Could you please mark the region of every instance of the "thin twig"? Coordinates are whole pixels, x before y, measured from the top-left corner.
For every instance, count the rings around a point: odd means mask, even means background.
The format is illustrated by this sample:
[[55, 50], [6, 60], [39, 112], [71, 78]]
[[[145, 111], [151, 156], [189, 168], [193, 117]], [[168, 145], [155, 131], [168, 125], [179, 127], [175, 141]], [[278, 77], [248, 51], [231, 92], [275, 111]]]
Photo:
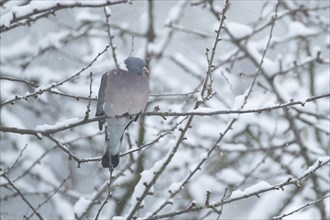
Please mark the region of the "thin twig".
[[284, 214], [280, 216], [276, 216], [271, 219], [275, 220], [281, 220], [285, 217], [289, 216], [297, 212], [298, 212], [303, 209], [310, 206], [322, 201], [323, 200], [330, 197], [330, 195], [326, 195], [318, 199], [311, 202], [309, 202], [303, 206], [292, 211], [288, 213]]
[[[60, 189], [70, 177], [71, 176], [67, 176], [61, 183], [58, 187], [55, 188], [53, 192], [49, 194], [45, 200], [36, 207], [36, 210], [38, 210], [52, 198]], [[33, 212], [31, 215], [26, 218], [28, 219], [32, 218], [33, 214]]]
[[8, 170], [6, 170], [5, 172], [9, 173], [8, 172], [8, 171], [9, 170], [15, 167], [18, 163], [20, 159], [23, 155], [23, 153], [26, 149], [28, 145], [27, 143], [22, 150], [20, 152], [19, 156], [17, 157], [15, 161]]
[[89, 91], [88, 101], [87, 108], [85, 113], [85, 117], [84, 120], [87, 120], [89, 118], [89, 114], [91, 110], [90, 109], [91, 102], [92, 90], [92, 84], [93, 80], [92, 73], [91, 71], [89, 77], [90, 78]]
[[132, 35], [131, 42], [131, 50], [129, 56], [130, 57], [131, 57], [134, 51], [134, 37], [136, 36]]
[[109, 20], [109, 16], [110, 18], [111, 14], [109, 14], [106, 7], [103, 8], [106, 20], [106, 28], [109, 40], [109, 43], [111, 47], [112, 52], [112, 56], [115, 64], [117, 69], [118, 67], [119, 69], [119, 65], [117, 59], [116, 51], [116, 47], [113, 42], [114, 36], [111, 35], [111, 26]]
[[11, 178], [9, 178], [3, 173], [0, 175], [5, 178], [8, 182], [11, 187], [15, 190], [22, 199], [31, 209], [36, 216], [41, 220], [43, 220], [43, 217], [41, 215], [33, 206], [25, 197], [21, 191], [14, 185], [10, 179]]
[[98, 220], [100, 214], [105, 205], [109, 202], [108, 201], [112, 196], [111, 187], [113, 179], [113, 178], [112, 174], [114, 169], [113, 168], [113, 167], [110, 160], [109, 174], [110, 173], [108, 185], [108, 191], [107, 195], [103, 201], [100, 207], [97, 212], [95, 217], [94, 220]]
[[[212, 83], [211, 74], [213, 71], [214, 65], [213, 63], [216, 52], [216, 51], [218, 44], [221, 40], [220, 35], [221, 31], [223, 28], [224, 22], [226, 18], [226, 13], [229, 7], [229, 0], [226, 0], [225, 3], [224, 7], [222, 11], [219, 26], [217, 30], [215, 30], [216, 34], [216, 35], [212, 48], [211, 52], [211, 56], [209, 58], [209, 49], [206, 49], [206, 53], [205, 54], [207, 59], [208, 67], [203, 83], [201, 91], [201, 98], [204, 100], [208, 98], [212, 93]], [[206, 97], [204, 94], [207, 89], [208, 93]]]

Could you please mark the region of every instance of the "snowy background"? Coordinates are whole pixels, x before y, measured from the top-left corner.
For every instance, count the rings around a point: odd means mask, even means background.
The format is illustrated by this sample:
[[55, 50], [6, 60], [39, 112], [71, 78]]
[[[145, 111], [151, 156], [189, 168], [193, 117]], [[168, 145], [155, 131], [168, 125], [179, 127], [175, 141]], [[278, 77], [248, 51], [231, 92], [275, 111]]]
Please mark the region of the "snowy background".
[[[330, 215], [330, 67], [330, 1], [225, 1], [192, 0], [188, 1], [104, 1], [43, 1], [7, 0], [0, 2], [1, 14], [0, 34], [1, 40], [1, 120], [0, 183], [1, 219], [43, 218], [62, 219], [107, 219], [117, 216], [147, 219], [281, 219], [328, 219]], [[101, 167], [100, 160], [104, 145], [104, 134], [98, 130], [95, 114], [96, 98], [102, 74], [115, 67], [115, 56], [121, 66], [130, 53], [146, 60], [150, 72], [149, 76], [151, 91], [146, 112], [126, 131], [122, 145], [121, 163], [111, 174]]]

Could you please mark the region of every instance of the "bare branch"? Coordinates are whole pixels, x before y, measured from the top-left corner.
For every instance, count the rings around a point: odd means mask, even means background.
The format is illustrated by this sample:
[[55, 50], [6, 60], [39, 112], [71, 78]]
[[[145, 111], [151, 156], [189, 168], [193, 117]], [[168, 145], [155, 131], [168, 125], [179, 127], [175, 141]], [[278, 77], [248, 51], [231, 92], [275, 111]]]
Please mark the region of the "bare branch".
[[33, 206], [26, 198], [20, 190], [14, 185], [10, 179], [11, 178], [8, 178], [6, 174], [2, 173], [1, 172], [1, 176], [5, 178], [8, 182], [11, 187], [15, 190], [22, 199], [31, 209], [36, 216], [41, 220], [43, 220], [43, 217], [41, 215]]
[[106, 28], [109, 40], [109, 43], [111, 47], [112, 52], [112, 56], [115, 64], [118, 69], [119, 67], [119, 65], [117, 59], [116, 51], [116, 47], [113, 42], [114, 36], [111, 35], [111, 27], [109, 19], [111, 15], [108, 11], [109, 10], [105, 7], [103, 7], [106, 20]]
[[[229, 0], [225, 0], [225, 4], [221, 13], [222, 17], [221, 15], [219, 26], [217, 30], [215, 30], [216, 34], [216, 35], [212, 48], [211, 52], [211, 56], [209, 58], [209, 49], [206, 49], [206, 54], [208, 66], [205, 77], [203, 83], [201, 91], [201, 98], [204, 100], [208, 98], [213, 93], [212, 90], [212, 83], [211, 74], [213, 71], [214, 65], [213, 63], [216, 52], [216, 51], [218, 44], [221, 40], [220, 35], [221, 31], [223, 28], [224, 22], [226, 18], [226, 13], [229, 7]], [[207, 89], [208, 93], [206, 97], [204, 94]]]
[[93, 80], [92, 73], [91, 71], [89, 77], [90, 78], [89, 93], [88, 100], [87, 111], [86, 109], [84, 120], [87, 120], [89, 118], [89, 114], [91, 110], [90, 109], [91, 102], [92, 90], [92, 84]]
[[299, 211], [308, 207], [315, 204], [316, 203], [321, 202], [325, 199], [330, 197], [330, 195], [325, 195], [327, 196], [324, 196], [318, 199], [311, 202], [309, 202], [303, 206], [290, 212], [286, 214], [284, 214], [280, 216], [276, 216], [271, 219], [275, 220], [281, 220], [285, 217], [289, 216], [297, 212], [299, 212]]

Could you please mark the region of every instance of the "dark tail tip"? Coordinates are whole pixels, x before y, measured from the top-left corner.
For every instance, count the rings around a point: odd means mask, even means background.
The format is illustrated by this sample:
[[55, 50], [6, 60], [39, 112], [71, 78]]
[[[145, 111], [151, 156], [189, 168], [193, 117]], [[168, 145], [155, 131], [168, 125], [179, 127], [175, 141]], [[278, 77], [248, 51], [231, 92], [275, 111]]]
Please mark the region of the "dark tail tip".
[[109, 154], [107, 153], [103, 155], [101, 163], [103, 168], [109, 168], [110, 166]]
[[114, 168], [118, 166], [119, 162], [119, 154], [115, 154], [117, 155], [111, 155], [111, 161], [112, 165]]
[[[101, 163], [103, 168], [110, 168], [110, 161], [109, 154], [107, 153], [103, 155]], [[119, 163], [119, 154], [115, 154], [117, 155], [111, 155], [111, 161], [113, 168], [117, 167]]]

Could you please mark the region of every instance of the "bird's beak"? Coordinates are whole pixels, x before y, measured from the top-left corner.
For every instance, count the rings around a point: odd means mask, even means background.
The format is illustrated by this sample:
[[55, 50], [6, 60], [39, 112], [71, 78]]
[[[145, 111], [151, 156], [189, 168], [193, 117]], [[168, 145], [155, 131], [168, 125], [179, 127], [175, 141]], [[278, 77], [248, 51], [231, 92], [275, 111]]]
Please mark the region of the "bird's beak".
[[149, 72], [148, 68], [144, 67], [144, 71], [148, 76], [150, 72]]

